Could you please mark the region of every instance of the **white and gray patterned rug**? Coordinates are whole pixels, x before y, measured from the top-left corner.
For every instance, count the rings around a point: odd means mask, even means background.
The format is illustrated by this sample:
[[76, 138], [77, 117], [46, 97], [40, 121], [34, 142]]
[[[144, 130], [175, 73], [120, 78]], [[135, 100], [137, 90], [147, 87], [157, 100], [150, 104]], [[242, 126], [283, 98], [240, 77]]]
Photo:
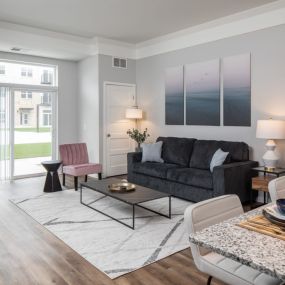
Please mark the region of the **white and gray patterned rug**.
[[[172, 218], [171, 220], [140, 208], [136, 208], [136, 229], [133, 230], [79, 203], [80, 193], [73, 190], [66, 190], [58, 192], [45, 194], [24, 199], [10, 200], [48, 229], [96, 267], [107, 275], [112, 279], [145, 266], [175, 253], [189, 247], [187, 236], [183, 222], [183, 216], [184, 210], [192, 203], [172, 197]], [[128, 205], [93, 191], [85, 189], [84, 192], [84, 202], [123, 221], [131, 223], [132, 219], [132, 208]], [[168, 198], [165, 198], [141, 204], [161, 212], [168, 213]]]

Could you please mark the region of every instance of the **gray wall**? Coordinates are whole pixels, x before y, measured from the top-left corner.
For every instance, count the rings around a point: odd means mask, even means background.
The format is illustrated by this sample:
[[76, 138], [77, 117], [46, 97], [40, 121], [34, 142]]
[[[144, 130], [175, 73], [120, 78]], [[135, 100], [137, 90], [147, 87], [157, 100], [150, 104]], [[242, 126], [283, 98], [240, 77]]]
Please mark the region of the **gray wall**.
[[79, 137], [79, 141], [87, 143], [90, 161], [99, 162], [99, 115], [99, 102], [98, 79], [98, 56], [92, 56], [94, 57], [89, 57], [79, 62], [78, 69], [79, 92], [78, 101], [78, 113]]
[[72, 61], [68, 61], [44, 58], [17, 54], [0, 52], [0, 60], [11, 60], [28, 62], [33, 63], [38, 63], [49, 64], [58, 66], [58, 80], [59, 84], [58, 89], [58, 144], [66, 143], [75, 142], [78, 140], [78, 127], [77, 120], [78, 122], [77, 104], [78, 84], [77, 63]]
[[112, 63], [112, 56], [98, 55], [95, 56], [89, 57], [79, 62], [78, 74], [79, 84], [79, 99], [78, 103], [79, 109], [79, 140], [87, 143], [89, 153], [90, 161], [103, 163], [103, 146], [105, 137], [103, 135], [103, 118], [104, 86], [104, 82], [136, 83], [136, 75], [135, 60], [128, 60], [128, 69], [113, 68]]
[[[145, 119], [142, 123], [142, 127], [148, 127], [153, 141], [158, 135], [167, 136], [192, 137], [202, 139], [218, 139], [247, 142], [253, 149], [251, 154], [253, 158], [260, 161], [265, 150], [264, 149], [265, 140], [256, 139], [255, 135], [256, 123], [257, 119], [266, 119], [270, 117], [285, 119], [285, 25], [284, 25], [213, 42], [177, 51], [142, 59], [137, 61], [136, 71], [138, 104], [145, 110], [146, 115]], [[169, 126], [165, 125], [164, 71], [168, 67], [209, 60], [221, 57], [229, 56], [244, 53], [251, 53], [252, 67], [252, 127], [221, 127], [199, 126]], [[278, 141], [279, 149], [282, 156], [282, 163], [284, 166], [285, 152], [285, 146], [284, 141]]]
[[116, 68], [112, 66], [112, 57], [105, 55], [99, 55], [99, 83], [100, 105], [99, 111], [100, 125], [100, 134], [99, 132], [100, 140], [100, 146], [99, 150], [100, 156], [100, 160], [103, 164], [103, 146], [105, 139], [103, 132], [103, 114], [104, 86], [104, 82], [114, 82], [136, 84], [136, 61], [128, 58], [127, 65], [127, 69]]

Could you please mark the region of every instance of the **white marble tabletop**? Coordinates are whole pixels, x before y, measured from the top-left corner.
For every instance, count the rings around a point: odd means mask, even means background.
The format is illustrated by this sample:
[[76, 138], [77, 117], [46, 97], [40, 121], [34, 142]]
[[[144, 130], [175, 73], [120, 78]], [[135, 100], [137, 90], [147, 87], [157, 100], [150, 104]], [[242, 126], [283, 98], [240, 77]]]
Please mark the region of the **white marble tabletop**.
[[285, 281], [285, 241], [265, 235], [239, 227], [237, 224], [241, 221], [245, 220], [249, 217], [261, 214], [263, 208], [259, 208], [234, 218], [206, 228], [199, 232], [190, 235], [190, 241], [196, 244], [210, 249], [215, 252], [244, 264], [262, 272], [270, 275], [283, 281]]

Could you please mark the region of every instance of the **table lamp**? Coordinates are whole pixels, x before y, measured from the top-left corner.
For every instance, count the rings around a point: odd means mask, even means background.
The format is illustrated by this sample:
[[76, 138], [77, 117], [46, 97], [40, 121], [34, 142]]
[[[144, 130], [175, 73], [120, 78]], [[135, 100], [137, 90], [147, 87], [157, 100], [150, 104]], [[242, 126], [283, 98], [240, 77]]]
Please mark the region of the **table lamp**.
[[274, 141], [274, 139], [285, 139], [285, 121], [269, 119], [270, 120], [258, 120], [257, 122], [256, 137], [259, 138], [263, 139], [267, 139], [267, 141], [266, 146], [267, 150], [263, 157], [264, 165], [265, 169], [271, 170], [276, 168], [278, 160], [279, 159], [275, 152], [276, 145]]
[[127, 109], [126, 110], [125, 117], [128, 119], [135, 119], [136, 127], [137, 129], [137, 121], [138, 119], [142, 119], [142, 109], [139, 109], [138, 106], [134, 106], [132, 107], [131, 107]]

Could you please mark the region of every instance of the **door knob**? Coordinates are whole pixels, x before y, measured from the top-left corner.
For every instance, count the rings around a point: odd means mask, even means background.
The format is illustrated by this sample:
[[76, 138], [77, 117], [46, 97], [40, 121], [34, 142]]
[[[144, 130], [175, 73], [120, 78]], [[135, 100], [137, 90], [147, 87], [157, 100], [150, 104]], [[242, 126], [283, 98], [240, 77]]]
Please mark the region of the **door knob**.
[[111, 137], [111, 134], [107, 134], [107, 137]]

